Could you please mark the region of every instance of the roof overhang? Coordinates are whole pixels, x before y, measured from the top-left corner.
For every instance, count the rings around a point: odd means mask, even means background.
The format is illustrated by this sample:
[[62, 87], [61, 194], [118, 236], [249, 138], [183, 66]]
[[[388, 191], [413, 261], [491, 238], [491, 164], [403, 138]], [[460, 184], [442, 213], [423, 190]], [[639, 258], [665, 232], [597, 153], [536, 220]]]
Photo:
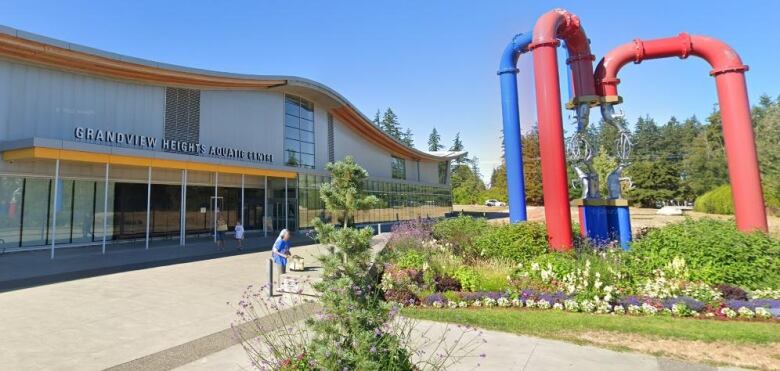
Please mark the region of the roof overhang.
[[315, 81], [294, 76], [282, 76], [239, 74], [205, 70], [173, 65], [121, 55], [45, 37], [8, 27], [0, 26], [0, 57], [46, 67], [122, 80], [165, 86], [176, 86], [194, 88], [217, 89], [260, 90], [284, 86], [303, 87], [328, 96], [337, 101], [340, 106], [330, 111], [354, 130], [393, 153], [407, 158], [421, 160], [443, 161], [450, 158], [427, 153], [407, 146], [374, 126], [369, 119], [344, 97], [329, 87]]

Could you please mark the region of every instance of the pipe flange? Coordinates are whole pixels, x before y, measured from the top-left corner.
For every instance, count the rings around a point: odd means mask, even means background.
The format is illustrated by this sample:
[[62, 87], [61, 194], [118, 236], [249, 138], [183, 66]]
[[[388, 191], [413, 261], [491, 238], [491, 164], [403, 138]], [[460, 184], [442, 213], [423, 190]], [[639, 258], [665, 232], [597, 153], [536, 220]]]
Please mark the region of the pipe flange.
[[571, 64], [578, 61], [584, 60], [591, 61], [595, 61], [595, 55], [591, 54], [582, 54], [578, 55], [570, 56], [566, 61], [567, 64]]
[[623, 98], [621, 96], [615, 95], [608, 95], [610, 96], [605, 96], [601, 97], [601, 103], [606, 103], [614, 105], [619, 104], [623, 102]]
[[502, 69], [498, 71], [497, 70], [497, 75], [500, 75], [508, 73], [516, 74], [520, 71], [519, 70], [518, 68], [508, 68], [506, 69]]
[[528, 51], [532, 51], [537, 48], [542, 47], [549, 46], [556, 47], [556, 48], [561, 44], [560, 40], [554, 39], [555, 40], [542, 41], [538, 42], [534, 42], [528, 45]]
[[637, 38], [633, 40], [634, 48], [634, 63], [637, 64], [641, 63], [644, 59], [645, 57], [645, 53], [644, 46], [642, 40]]
[[588, 95], [582, 96], [573, 97], [570, 101], [566, 103], [566, 108], [572, 110], [577, 108], [581, 104], [588, 104], [589, 107], [595, 107], [600, 105], [601, 101], [601, 97], [594, 95]]
[[749, 70], [749, 66], [745, 65], [740, 65], [738, 66], [733, 66], [716, 69], [711, 70], [709, 74], [714, 77], [723, 74], [731, 72], [734, 72], [743, 73]]
[[687, 33], [683, 32], [678, 35], [680, 39], [682, 46], [680, 57], [680, 59], [685, 59], [689, 56], [691, 52], [693, 47], [690, 35]]

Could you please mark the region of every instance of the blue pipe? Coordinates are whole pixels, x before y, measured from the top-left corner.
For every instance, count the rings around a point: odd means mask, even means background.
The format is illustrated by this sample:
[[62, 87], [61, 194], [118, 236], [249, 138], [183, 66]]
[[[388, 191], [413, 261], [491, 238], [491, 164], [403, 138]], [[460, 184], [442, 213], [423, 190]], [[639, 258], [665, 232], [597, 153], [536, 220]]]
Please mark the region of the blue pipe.
[[509, 204], [510, 223], [522, 222], [527, 220], [526, 202], [523, 167], [521, 135], [519, 112], [519, 104], [517, 86], [517, 63], [520, 55], [525, 52], [532, 39], [532, 33], [517, 34], [504, 50], [501, 59], [498, 73], [500, 80], [504, 138], [504, 144]]

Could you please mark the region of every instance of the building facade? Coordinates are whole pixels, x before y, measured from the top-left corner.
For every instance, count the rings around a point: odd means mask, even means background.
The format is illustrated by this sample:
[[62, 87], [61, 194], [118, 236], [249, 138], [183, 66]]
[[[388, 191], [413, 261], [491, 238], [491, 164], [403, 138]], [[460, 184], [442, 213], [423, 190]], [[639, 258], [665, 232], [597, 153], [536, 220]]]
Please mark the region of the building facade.
[[178, 239], [181, 245], [195, 237], [212, 235], [221, 216], [231, 228], [241, 220], [246, 230], [268, 233], [285, 228], [293, 230], [307, 228], [314, 217], [328, 218], [319, 197], [319, 185], [329, 180], [325, 165], [351, 155], [371, 174], [365, 189], [383, 202], [376, 209], [361, 211], [355, 218], [355, 223], [375, 223], [425, 217], [440, 217], [451, 210], [451, 190], [448, 177], [449, 160], [460, 154], [425, 152], [410, 148], [382, 132], [342, 96], [320, 83], [296, 77], [242, 75], [192, 69], [117, 55], [4, 27], [0, 31], [0, 240], [3, 251], [61, 247], [131, 240], [149, 242], [158, 239]]

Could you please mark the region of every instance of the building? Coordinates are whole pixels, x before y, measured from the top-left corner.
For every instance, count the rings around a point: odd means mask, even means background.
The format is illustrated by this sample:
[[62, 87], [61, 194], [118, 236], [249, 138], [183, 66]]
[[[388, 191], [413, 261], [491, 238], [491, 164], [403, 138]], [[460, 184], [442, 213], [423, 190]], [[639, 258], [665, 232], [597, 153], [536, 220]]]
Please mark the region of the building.
[[241, 75], [186, 68], [109, 53], [8, 28], [0, 28], [0, 235], [3, 251], [49, 248], [101, 244], [127, 240], [144, 241], [146, 245], [158, 239], [178, 239], [183, 246], [189, 239], [214, 235], [217, 216], [223, 217], [232, 228], [241, 219], [246, 230], [267, 233], [285, 228], [293, 230], [307, 228], [314, 217], [325, 216], [318, 194], [319, 185], [329, 180], [325, 164], [352, 155], [372, 176], [365, 187], [383, 201], [380, 208], [359, 212], [355, 223], [371, 223], [440, 216], [452, 210], [447, 166], [456, 153], [428, 153], [407, 147], [381, 131], [342, 96], [320, 83], [297, 77]]

